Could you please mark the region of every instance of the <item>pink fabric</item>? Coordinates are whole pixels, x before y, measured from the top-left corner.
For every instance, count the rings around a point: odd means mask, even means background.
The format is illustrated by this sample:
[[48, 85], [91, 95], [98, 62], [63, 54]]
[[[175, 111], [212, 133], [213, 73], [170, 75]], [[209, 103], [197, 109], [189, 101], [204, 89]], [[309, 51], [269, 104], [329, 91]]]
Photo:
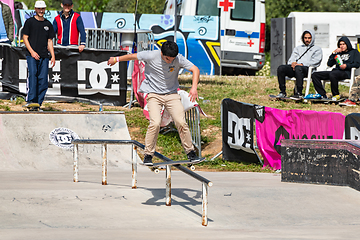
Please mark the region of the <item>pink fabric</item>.
[[278, 109], [265, 107], [265, 119], [263, 123], [256, 121], [256, 128], [257, 144], [264, 159], [264, 167], [268, 166], [274, 169], [281, 169], [281, 156], [275, 148], [276, 145], [280, 146], [280, 141], [285, 138], [282, 135], [276, 142], [276, 131], [280, 131], [282, 125], [285, 131], [289, 134], [289, 139], [325, 139], [329, 138], [338, 139], [342, 139], [345, 125], [345, 116], [339, 113], [296, 110], [280, 110]]
[[140, 87], [141, 84], [145, 78], [145, 65], [143, 61], [134, 60], [134, 69], [132, 75], [132, 84], [134, 93], [137, 100], [141, 107], [144, 108], [145, 104], [145, 94], [138, 91]]

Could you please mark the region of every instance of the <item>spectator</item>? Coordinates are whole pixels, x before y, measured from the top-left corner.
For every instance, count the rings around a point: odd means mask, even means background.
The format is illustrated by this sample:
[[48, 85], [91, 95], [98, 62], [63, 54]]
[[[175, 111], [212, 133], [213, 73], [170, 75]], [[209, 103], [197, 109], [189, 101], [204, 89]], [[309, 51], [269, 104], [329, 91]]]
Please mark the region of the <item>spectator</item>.
[[294, 89], [294, 95], [290, 98], [299, 99], [303, 99], [302, 89], [303, 91], [303, 81], [304, 77], [308, 75], [308, 70], [310, 66], [314, 67], [318, 67], [321, 63], [322, 59], [322, 49], [319, 47], [314, 45], [315, 40], [315, 36], [312, 30], [305, 30], [302, 35], [301, 39], [304, 44], [294, 48], [287, 65], [280, 65], [277, 70], [277, 74], [278, 78], [280, 93], [275, 97], [282, 98], [286, 97], [286, 76], [291, 78], [294, 77], [296, 78], [296, 85]]
[[[84, 25], [81, 16], [77, 13], [72, 10], [73, 6], [72, 0], [63, 0], [61, 6], [64, 9], [55, 18], [53, 22], [54, 30], [57, 35], [57, 43], [63, 46], [74, 45], [78, 46], [79, 52], [82, 52], [84, 50], [86, 43], [86, 35]], [[80, 46], [79, 43], [79, 33], [80, 35]]]
[[190, 130], [185, 120], [185, 114], [180, 95], [176, 93], [179, 86], [178, 75], [180, 69], [184, 68], [192, 72], [192, 87], [189, 94], [191, 101], [195, 101], [198, 97], [197, 88], [200, 71], [196, 66], [179, 53], [177, 44], [168, 40], [162, 44], [161, 51], [143, 51], [138, 53], [116, 57], [111, 57], [107, 62], [111, 66], [120, 61], [140, 60], [145, 62], [145, 78], [140, 87], [140, 92], [148, 93], [147, 99], [147, 103], [150, 121], [145, 139], [145, 148], [144, 165], [152, 165], [152, 159], [154, 154], [161, 121], [161, 110], [163, 106], [170, 114], [178, 130], [183, 147], [189, 160], [195, 162], [200, 160], [196, 155], [192, 141]]
[[49, 50], [51, 55], [51, 67], [55, 66], [55, 54], [52, 40], [55, 36], [52, 24], [46, 19], [44, 17], [46, 5], [44, 1], [35, 1], [35, 11], [36, 15], [26, 20], [23, 30], [23, 39], [27, 50], [27, 54], [26, 58], [29, 72], [27, 86], [27, 94], [26, 98], [27, 104], [24, 106], [28, 106], [33, 103], [37, 103], [41, 106], [48, 88], [48, 77], [49, 55]]
[[[329, 57], [327, 64], [329, 67], [336, 66], [330, 71], [320, 71], [312, 73], [312, 79], [315, 89], [321, 96], [321, 98], [327, 100], [326, 92], [322, 84], [321, 80], [330, 80], [332, 95], [332, 100], [339, 100], [340, 98], [338, 86], [338, 81], [350, 78], [351, 74], [351, 68], [358, 68], [360, 65], [360, 55], [358, 51], [351, 46], [350, 40], [346, 37], [341, 37], [337, 44], [338, 48], [334, 50], [334, 51]], [[337, 56], [338, 60], [335, 59]]]
[[10, 7], [6, 4], [0, 1], [0, 43], [6, 43], [11, 44], [14, 38], [14, 23]]

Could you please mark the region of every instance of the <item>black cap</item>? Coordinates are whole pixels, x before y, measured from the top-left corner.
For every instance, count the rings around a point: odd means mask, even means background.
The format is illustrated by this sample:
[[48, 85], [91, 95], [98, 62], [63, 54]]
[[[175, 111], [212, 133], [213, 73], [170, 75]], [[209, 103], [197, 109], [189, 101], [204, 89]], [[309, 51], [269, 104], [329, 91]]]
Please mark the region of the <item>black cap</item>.
[[73, 4], [72, 0], [63, 0], [62, 3], [62, 4], [66, 5], [64, 4], [72, 5], [73, 5]]

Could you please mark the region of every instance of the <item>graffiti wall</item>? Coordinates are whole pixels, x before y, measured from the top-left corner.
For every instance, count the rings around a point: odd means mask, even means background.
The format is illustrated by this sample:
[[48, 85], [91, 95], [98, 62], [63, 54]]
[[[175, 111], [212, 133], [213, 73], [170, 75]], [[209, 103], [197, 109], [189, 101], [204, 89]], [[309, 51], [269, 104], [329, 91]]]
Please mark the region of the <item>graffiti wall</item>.
[[[176, 41], [179, 46], [179, 52], [192, 62], [199, 67], [201, 74], [214, 75], [220, 74], [220, 53], [219, 24], [219, 17], [213, 16], [179, 16], [176, 37]], [[137, 29], [144, 29], [153, 31], [156, 47], [160, 47], [162, 43], [167, 40], [173, 40], [174, 36], [175, 21], [174, 16], [170, 15], [147, 14], [137, 15], [135, 21], [135, 15], [127, 13], [102, 13], [80, 12], [86, 29], [87, 28], [118, 29], [134, 29], [135, 23]], [[29, 18], [34, 15], [34, 10], [20, 10], [20, 18], [22, 25]], [[57, 13], [57, 11], [47, 11], [45, 17], [52, 23]]]

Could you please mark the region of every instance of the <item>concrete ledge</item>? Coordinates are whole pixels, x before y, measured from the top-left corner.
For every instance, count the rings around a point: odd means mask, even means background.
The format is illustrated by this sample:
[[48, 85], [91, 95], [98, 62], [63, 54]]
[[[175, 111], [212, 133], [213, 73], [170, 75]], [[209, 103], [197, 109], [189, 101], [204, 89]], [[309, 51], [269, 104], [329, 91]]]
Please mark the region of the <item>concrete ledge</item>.
[[351, 140], [287, 140], [283, 139], [281, 143], [282, 175], [281, 180], [285, 182], [294, 182], [309, 183], [326, 184], [344, 186], [348, 186], [360, 191], [360, 162], [359, 158], [360, 152], [360, 142]]
[[[76, 136], [80, 139], [117, 139], [130, 140], [130, 136], [128, 130], [124, 112], [1, 112], [0, 117], [0, 166], [3, 171], [8, 170], [50, 170], [55, 171], [68, 169], [72, 170], [73, 166], [73, 155], [71, 145], [72, 138]], [[131, 146], [113, 146], [109, 148], [108, 160], [109, 158], [109, 167], [113, 167], [131, 171]], [[79, 161], [80, 168], [101, 168], [102, 159], [101, 150], [101, 146], [86, 145], [78, 149], [81, 154]]]

